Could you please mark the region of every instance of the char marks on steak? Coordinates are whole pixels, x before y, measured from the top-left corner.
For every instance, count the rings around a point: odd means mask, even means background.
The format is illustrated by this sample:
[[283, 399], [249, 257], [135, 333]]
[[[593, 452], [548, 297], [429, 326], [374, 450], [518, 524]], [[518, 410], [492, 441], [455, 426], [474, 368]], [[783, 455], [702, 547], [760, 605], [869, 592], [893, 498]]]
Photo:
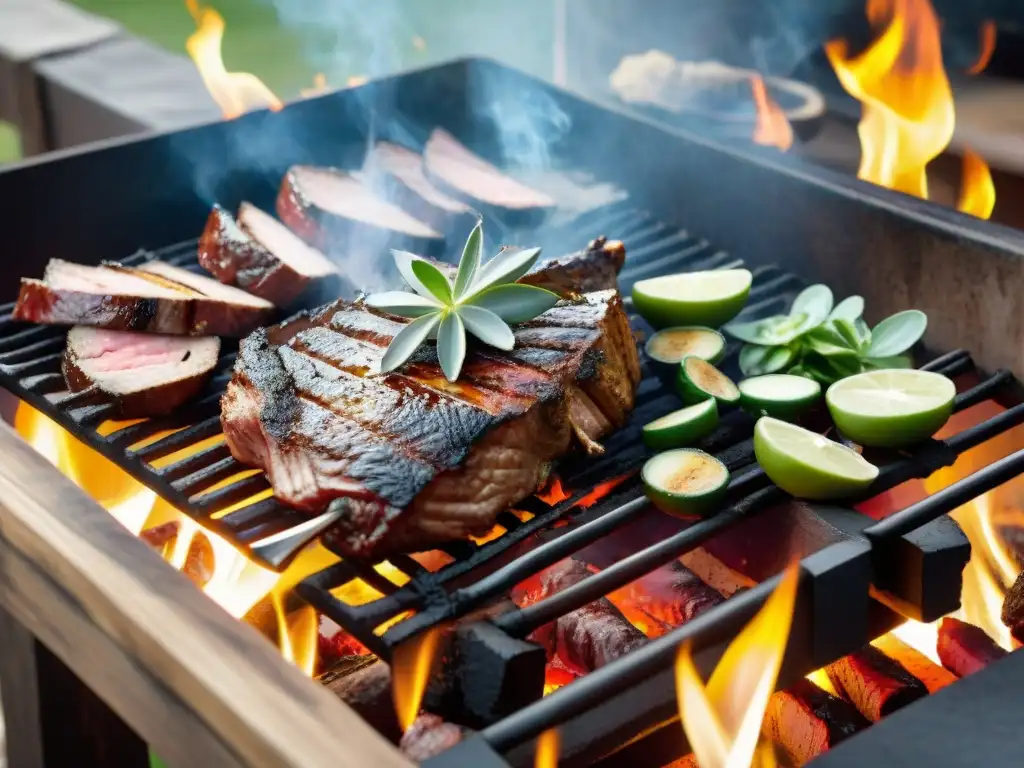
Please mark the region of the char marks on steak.
[[199, 243], [198, 259], [201, 265], [223, 283], [236, 286], [278, 306], [287, 306], [299, 296], [311, 282], [338, 274], [336, 266], [318, 251], [310, 246], [275, 218], [247, 202], [242, 202], [237, 220], [219, 206], [214, 205]]
[[366, 183], [383, 198], [392, 202], [414, 217], [441, 233], [462, 237], [471, 230], [479, 216], [470, 206], [440, 191], [429, 180], [423, 170], [423, 158], [418, 153], [399, 145], [387, 142], [379, 142], [368, 153], [362, 172], [356, 176]]
[[137, 269], [114, 264], [91, 267], [52, 259], [47, 266], [43, 280], [22, 279], [21, 290], [13, 315], [14, 319], [46, 324], [93, 326], [117, 330], [156, 333], [231, 336], [243, 335], [269, 319], [275, 307], [268, 302], [218, 282], [160, 262], [151, 262]]
[[[547, 651], [549, 658], [555, 658], [570, 672], [577, 675], [584, 674], [607, 664], [647, 642], [647, 637], [628, 621], [618, 609], [606, 598], [600, 598], [545, 625], [531, 634], [530, 639], [542, 645]], [[516, 587], [512, 595], [513, 601], [521, 608], [541, 601], [589, 578], [592, 574], [585, 564], [573, 558], [567, 558]]]
[[423, 167], [429, 180], [442, 191], [465, 201], [481, 212], [497, 216], [510, 224], [523, 225], [536, 225], [549, 215], [556, 206], [554, 199], [512, 178], [472, 152], [445, 130], [438, 128], [433, 131], [425, 147]]
[[71, 392], [93, 387], [109, 396], [123, 418], [137, 418], [167, 414], [197, 394], [205, 385], [217, 364], [221, 341], [216, 337], [188, 337], [159, 335], [77, 326], [69, 331], [62, 367], [64, 377]]
[[443, 235], [379, 196], [358, 177], [338, 169], [307, 166], [293, 166], [285, 175], [277, 200], [277, 212], [281, 220], [294, 232], [308, 243], [326, 253], [356, 254], [363, 258], [376, 256], [383, 248], [392, 247], [430, 255], [436, 254], [444, 245]]
[[363, 555], [428, 548], [435, 543], [486, 533], [499, 513], [543, 485], [551, 462], [569, 450], [575, 410], [585, 415], [594, 440], [626, 421], [639, 379], [639, 361], [620, 298], [612, 290], [560, 304], [517, 331], [517, 348], [508, 354], [477, 347], [468, 354], [459, 381], [448, 382], [441, 371], [433, 347], [421, 348], [400, 371], [376, 376], [385, 348], [405, 323], [362, 306], [340, 302], [282, 328], [256, 332], [242, 343], [234, 375], [222, 403], [222, 422], [230, 450], [239, 461], [265, 469], [279, 499], [299, 509], [317, 513], [330, 503], [345, 514], [330, 536], [346, 552]]

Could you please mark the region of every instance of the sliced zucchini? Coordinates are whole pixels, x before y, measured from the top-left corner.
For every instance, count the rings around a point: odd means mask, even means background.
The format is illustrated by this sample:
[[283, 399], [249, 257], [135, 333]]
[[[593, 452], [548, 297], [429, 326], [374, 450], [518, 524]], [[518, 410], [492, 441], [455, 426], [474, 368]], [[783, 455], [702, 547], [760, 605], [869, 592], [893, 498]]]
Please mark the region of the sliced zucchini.
[[653, 421], [643, 427], [642, 435], [645, 445], [654, 450], [664, 450], [691, 445], [714, 431], [718, 424], [718, 413], [717, 402], [712, 398], [669, 414]]
[[713, 398], [718, 402], [719, 406], [738, 403], [740, 396], [740, 391], [732, 381], [711, 364], [695, 356], [688, 356], [682, 360], [677, 380], [678, 390], [684, 402], [690, 404]]
[[739, 383], [738, 388], [741, 394], [741, 406], [756, 417], [765, 415], [784, 420], [794, 419], [810, 408], [821, 396], [821, 386], [817, 381], [800, 376], [789, 374], [770, 374], [745, 379]]
[[681, 326], [661, 330], [652, 335], [645, 345], [645, 351], [652, 360], [674, 366], [678, 365], [686, 356], [693, 355], [714, 364], [720, 360], [724, 354], [726, 341], [722, 334], [710, 328], [698, 326]]
[[686, 517], [705, 516], [713, 513], [726, 493], [729, 480], [729, 472], [725, 465], [717, 458], [697, 449], [683, 448], [662, 453], [646, 461], [641, 474], [646, 494], [656, 507], [669, 514]]

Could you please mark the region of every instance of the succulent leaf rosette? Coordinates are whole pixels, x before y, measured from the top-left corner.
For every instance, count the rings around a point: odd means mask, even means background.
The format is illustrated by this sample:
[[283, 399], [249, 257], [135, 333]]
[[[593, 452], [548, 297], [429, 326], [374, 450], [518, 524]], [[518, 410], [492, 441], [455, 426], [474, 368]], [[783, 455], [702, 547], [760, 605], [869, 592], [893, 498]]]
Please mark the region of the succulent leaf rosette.
[[481, 222], [473, 229], [468, 238], [453, 282], [430, 261], [405, 251], [392, 251], [398, 270], [412, 291], [390, 291], [370, 295], [364, 300], [368, 306], [396, 315], [413, 319], [393, 339], [381, 361], [381, 373], [392, 371], [404, 364], [426, 340], [436, 338], [438, 360], [446, 378], [453, 382], [459, 377], [466, 353], [468, 332], [487, 345], [506, 351], [514, 348], [515, 338], [510, 326], [530, 320], [551, 308], [559, 299], [558, 295], [548, 290], [515, 282], [531, 269], [540, 255], [540, 248], [520, 250], [504, 249], [486, 263], [482, 263], [483, 229]]

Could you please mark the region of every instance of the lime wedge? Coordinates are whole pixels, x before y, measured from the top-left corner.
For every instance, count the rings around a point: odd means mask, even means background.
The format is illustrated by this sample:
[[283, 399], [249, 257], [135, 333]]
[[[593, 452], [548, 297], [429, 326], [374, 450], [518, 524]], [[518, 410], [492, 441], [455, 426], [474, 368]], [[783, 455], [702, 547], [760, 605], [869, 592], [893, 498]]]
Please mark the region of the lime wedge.
[[709, 399], [674, 412], [653, 421], [643, 427], [642, 435], [645, 445], [654, 450], [663, 450], [691, 445], [711, 433], [718, 425], [718, 409], [715, 399]]
[[634, 284], [632, 291], [634, 307], [655, 328], [690, 325], [719, 327], [734, 318], [743, 308], [749, 295], [752, 279], [751, 271], [744, 269], [732, 269], [685, 273], [641, 280]]
[[677, 380], [679, 393], [684, 402], [693, 404], [713, 397], [721, 405], [735, 404], [740, 398], [740, 391], [728, 377], [708, 362], [695, 356], [687, 356], [680, 366]]
[[687, 356], [692, 355], [712, 363], [718, 362], [724, 356], [726, 341], [722, 334], [713, 329], [697, 326], [665, 328], [652, 335], [645, 345], [645, 351], [652, 360], [676, 366]]
[[809, 408], [820, 398], [821, 388], [818, 382], [804, 377], [788, 374], [769, 374], [745, 379], [737, 385], [741, 395], [741, 406], [755, 416], [766, 415], [785, 420], [794, 419]]
[[687, 517], [705, 515], [713, 512], [727, 491], [729, 476], [728, 468], [718, 459], [700, 450], [685, 448], [659, 454], [645, 463], [641, 475], [647, 496], [659, 509], [669, 514]]
[[950, 417], [956, 392], [955, 385], [945, 376], [932, 372], [908, 369], [870, 371], [843, 379], [830, 386], [826, 394], [826, 402], [835, 423], [846, 437], [863, 445], [876, 447], [903, 447], [926, 440], [942, 427]]
[[816, 433], [770, 417], [762, 417], [756, 424], [754, 434], [755, 456], [769, 478], [779, 487], [796, 497], [814, 500], [828, 500], [853, 496], [866, 489], [877, 476], [879, 470], [852, 449], [828, 439]]

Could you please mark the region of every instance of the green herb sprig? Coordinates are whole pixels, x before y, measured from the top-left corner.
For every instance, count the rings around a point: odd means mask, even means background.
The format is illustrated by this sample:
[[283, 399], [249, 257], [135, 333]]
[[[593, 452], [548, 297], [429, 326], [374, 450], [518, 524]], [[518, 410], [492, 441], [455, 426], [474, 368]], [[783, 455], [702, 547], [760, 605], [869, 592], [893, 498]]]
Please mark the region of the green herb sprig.
[[870, 329], [863, 319], [864, 301], [861, 296], [850, 296], [835, 306], [831, 290], [825, 285], [811, 285], [797, 296], [788, 315], [779, 315], [756, 321], [727, 325], [723, 330], [744, 343], [739, 356], [740, 369], [747, 376], [784, 372], [805, 376], [826, 385], [846, 377], [868, 370], [911, 367], [913, 361], [905, 354], [923, 336], [927, 327], [927, 316], [919, 310], [906, 310], [890, 316]]
[[484, 343], [502, 350], [512, 350], [516, 341], [510, 325], [526, 322], [551, 308], [560, 297], [546, 289], [515, 283], [531, 269], [540, 255], [540, 248], [521, 250], [503, 250], [482, 265], [483, 227], [480, 221], [469, 235], [453, 282], [432, 263], [416, 255], [402, 251], [393, 251], [395, 262], [403, 278], [413, 291], [391, 291], [370, 295], [365, 299], [366, 305], [413, 320], [396, 334], [381, 360], [381, 372], [386, 373], [402, 366], [426, 340], [436, 339], [438, 360], [445, 376], [450, 382], [458, 379], [466, 354], [468, 332]]

